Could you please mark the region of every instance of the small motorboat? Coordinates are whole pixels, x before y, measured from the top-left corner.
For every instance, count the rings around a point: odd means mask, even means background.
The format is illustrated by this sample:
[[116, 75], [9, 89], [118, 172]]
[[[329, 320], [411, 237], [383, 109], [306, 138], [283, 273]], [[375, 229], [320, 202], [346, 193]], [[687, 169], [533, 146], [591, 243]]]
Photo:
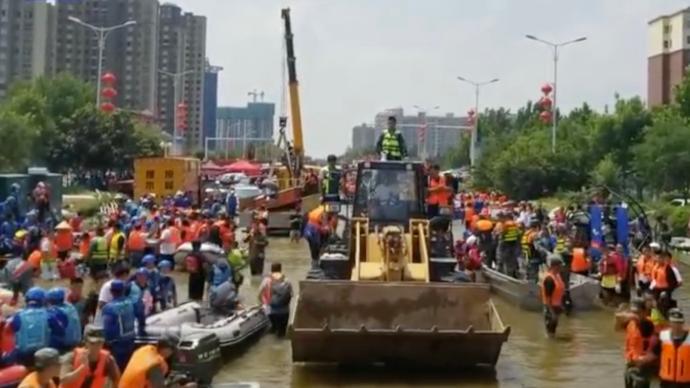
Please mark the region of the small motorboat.
[[28, 371], [26, 367], [22, 365], [12, 365], [0, 369], [0, 388], [13, 388], [18, 386], [22, 380], [28, 373]]
[[[492, 291], [510, 302], [519, 305], [523, 310], [540, 311], [543, 307], [539, 284], [529, 281], [521, 279], [516, 279], [482, 264], [482, 269], [481, 274], [484, 281], [490, 285]], [[594, 279], [574, 273], [570, 273], [570, 282], [569, 292], [574, 311], [586, 311], [598, 309], [602, 306], [599, 302], [599, 283]]]
[[[202, 243], [199, 251], [204, 255], [208, 262], [213, 263], [219, 258], [225, 258], [226, 254], [222, 247], [212, 243], [206, 242]], [[183, 264], [185, 258], [188, 254], [192, 252], [192, 242], [188, 242], [180, 245], [177, 250], [174, 256], [175, 263], [179, 266], [179, 265]]]
[[148, 317], [146, 321], [146, 336], [136, 338], [138, 343], [153, 343], [166, 334], [170, 334], [182, 338], [201, 333], [214, 333], [219, 339], [221, 349], [228, 350], [237, 347], [256, 336], [263, 334], [269, 325], [268, 317], [261, 306], [254, 306], [237, 310], [228, 316], [223, 316], [216, 313], [196, 302], [188, 302], [179, 306]]

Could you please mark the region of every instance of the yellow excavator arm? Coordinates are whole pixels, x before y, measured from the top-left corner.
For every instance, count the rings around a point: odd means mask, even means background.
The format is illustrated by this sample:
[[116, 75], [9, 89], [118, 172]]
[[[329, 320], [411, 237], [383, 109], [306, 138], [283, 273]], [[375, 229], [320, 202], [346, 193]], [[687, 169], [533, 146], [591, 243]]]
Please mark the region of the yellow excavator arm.
[[300, 165], [304, 157], [304, 152], [303, 135], [300, 104], [299, 91], [296, 69], [296, 59], [294, 49], [293, 35], [291, 27], [290, 8], [284, 8], [281, 13], [284, 23], [287, 60], [288, 78], [290, 105], [290, 110], [292, 122], [294, 152], [298, 160], [298, 165]]

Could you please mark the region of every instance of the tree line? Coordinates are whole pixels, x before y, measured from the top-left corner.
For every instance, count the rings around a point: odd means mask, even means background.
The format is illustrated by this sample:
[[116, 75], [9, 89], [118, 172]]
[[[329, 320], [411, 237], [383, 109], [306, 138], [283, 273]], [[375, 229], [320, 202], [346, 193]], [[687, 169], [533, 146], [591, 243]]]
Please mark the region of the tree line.
[[51, 78], [43, 77], [13, 84], [0, 107], [0, 172], [24, 172], [28, 166], [45, 166], [54, 172], [95, 173], [100, 174], [107, 170], [122, 171], [132, 169], [133, 158], [162, 155], [160, 127], [137, 121], [130, 112], [103, 113], [94, 104], [95, 89], [89, 84], [68, 75], [59, 75]]
[[[556, 152], [551, 152], [551, 125], [539, 119], [540, 107], [531, 101], [515, 112], [503, 108], [486, 110], [480, 115], [479, 134], [481, 153], [472, 174], [473, 185], [479, 188], [497, 189], [516, 199], [533, 199], [565, 191], [579, 191], [583, 188], [602, 185], [632, 193], [641, 198], [644, 193], [658, 194], [671, 191], [681, 193], [687, 198], [690, 192], [690, 72], [675, 89], [674, 100], [670, 105], [648, 109], [639, 97], [624, 99], [617, 95], [612, 110], [607, 109], [602, 113], [593, 111], [586, 103], [566, 115], [559, 115]], [[444, 164], [450, 168], [469, 164], [469, 141], [464, 137], [457, 146], [445, 156]]]

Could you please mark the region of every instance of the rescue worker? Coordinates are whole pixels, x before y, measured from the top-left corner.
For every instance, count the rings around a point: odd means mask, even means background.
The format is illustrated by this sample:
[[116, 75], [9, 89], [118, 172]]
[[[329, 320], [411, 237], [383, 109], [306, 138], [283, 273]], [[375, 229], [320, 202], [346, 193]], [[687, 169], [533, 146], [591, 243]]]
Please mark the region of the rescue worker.
[[227, 260], [223, 258], [218, 258], [213, 265], [209, 275], [210, 275], [209, 283], [211, 287], [211, 290], [232, 278], [232, 271]]
[[42, 348], [48, 347], [53, 336], [60, 336], [64, 335], [64, 325], [65, 319], [58, 318], [58, 315], [49, 314], [44, 305], [46, 297], [44, 290], [39, 287], [33, 287], [27, 291], [25, 296], [26, 306], [11, 318], [10, 327], [14, 335], [16, 344], [15, 351], [17, 360], [24, 365], [31, 365], [33, 360], [33, 356], [36, 351]]
[[271, 322], [271, 329], [279, 338], [285, 335], [287, 326], [289, 321], [290, 304], [293, 294], [292, 286], [282, 273], [282, 266], [280, 262], [276, 262], [271, 264], [271, 274], [265, 277], [262, 282], [259, 289], [259, 300], [267, 311], [268, 316]]
[[142, 230], [142, 226], [140, 222], [138, 222], [134, 225], [134, 229], [130, 233], [127, 239], [126, 250], [126, 255], [129, 261], [129, 263], [133, 268], [137, 268], [141, 265], [141, 261], [143, 257], [146, 246], [147, 233]]
[[654, 347], [653, 352], [659, 359], [659, 379], [661, 388], [682, 387], [686, 387], [690, 386], [690, 357], [690, 339], [688, 330], [685, 326], [685, 321], [683, 313], [679, 309], [675, 308], [669, 311], [669, 316], [670, 328], [662, 331], [659, 335], [659, 340]]
[[108, 259], [110, 263], [116, 263], [124, 259], [124, 255], [126, 247], [126, 240], [125, 235], [122, 231], [119, 223], [115, 222], [113, 225], [110, 241], [108, 248]]
[[551, 254], [548, 258], [548, 262], [549, 268], [541, 283], [541, 290], [542, 300], [544, 307], [544, 317], [546, 332], [551, 339], [555, 336], [556, 330], [558, 325], [559, 317], [563, 310], [563, 299], [566, 291], [566, 287], [561, 277], [561, 269], [563, 262], [559, 255]]
[[572, 258], [570, 268], [570, 272], [579, 274], [583, 276], [588, 276], [590, 269], [591, 265], [589, 259], [586, 255], [585, 249], [580, 247], [573, 248]]
[[110, 288], [113, 300], [107, 303], [103, 308], [102, 314], [103, 318], [103, 330], [105, 342], [120, 368], [124, 368], [131, 356], [134, 349], [134, 345], [136, 334], [135, 321], [138, 321], [139, 335], [145, 335], [145, 319], [143, 313], [143, 309], [135, 307], [131, 300], [125, 296], [125, 283], [117, 278], [111, 284]]
[[159, 339], [156, 345], [146, 345], [141, 347], [134, 352], [121, 377], [118, 388], [133, 388], [142, 387], [161, 388], [166, 386], [165, 381], [165, 377], [169, 370], [168, 360], [173, 356], [177, 342], [171, 338], [166, 337]]
[[498, 248], [499, 258], [499, 270], [510, 277], [518, 278], [518, 258], [519, 246], [518, 242], [520, 233], [517, 225], [509, 215], [504, 215], [504, 219], [500, 231]]
[[57, 387], [53, 380], [60, 376], [60, 357], [59, 353], [56, 349], [45, 347], [36, 351], [33, 357], [35, 360], [35, 371], [26, 376], [21, 382], [18, 387], [21, 388], [55, 388]]
[[64, 328], [64, 333], [61, 335], [51, 335], [50, 346], [63, 352], [70, 350], [79, 344], [82, 338], [82, 331], [81, 318], [75, 307], [71, 304], [65, 301], [65, 292], [63, 288], [55, 287], [48, 291], [47, 295], [47, 299], [49, 306], [49, 312], [57, 316], [64, 316], [66, 320]]
[[393, 116], [388, 117], [388, 128], [382, 132], [377, 141], [376, 146], [376, 150], [377, 154], [381, 155], [383, 160], [399, 161], [400, 160], [407, 156], [407, 149], [402, 134], [396, 130], [396, 125], [397, 119]]
[[107, 386], [117, 387], [120, 379], [121, 372], [109, 351], [103, 349], [104, 341], [103, 335], [101, 331], [91, 327], [85, 334], [84, 346], [75, 348], [72, 352], [66, 354], [63, 358], [63, 363], [60, 375], [60, 388], [80, 388], [84, 387], [93, 388], [104, 388]]
[[231, 279], [228, 279], [220, 284], [211, 288], [209, 295], [209, 305], [217, 314], [224, 315], [229, 315], [234, 311], [238, 303], [238, 296], [237, 291]]
[[629, 312], [625, 312], [617, 314], [617, 322], [616, 329], [620, 330], [624, 329], [626, 334], [624, 355], [626, 364], [625, 379], [625, 388], [645, 388], [649, 387], [650, 379], [653, 374], [650, 363], [649, 354], [651, 350], [652, 342], [654, 334], [654, 325], [647, 317], [647, 310], [643, 299], [635, 298], [631, 303]]
[[654, 258], [652, 255], [652, 251], [651, 246], [644, 246], [640, 255], [638, 258], [635, 266], [636, 282], [638, 293], [640, 295], [649, 289], [651, 282], [655, 265]]
[[671, 254], [667, 251], [663, 251], [658, 255], [659, 261], [653, 272], [652, 281], [650, 285], [650, 290], [653, 290], [658, 300], [660, 293], [665, 292], [672, 300], [672, 294], [675, 289], [679, 287], [682, 281], [679, 271], [675, 268], [671, 262]]
[[158, 293], [154, 299], [160, 304], [160, 312], [178, 305], [177, 291], [175, 281], [171, 275], [172, 267], [172, 263], [166, 260], [162, 260], [158, 265], [160, 275], [158, 285]]
[[141, 310], [141, 313], [146, 317], [153, 313], [154, 309], [155, 299], [154, 294], [150, 292], [149, 272], [146, 268], [142, 267], [136, 271], [132, 281], [129, 282], [129, 292], [127, 297], [132, 303], [136, 311]]
[[534, 243], [539, 233], [538, 223], [528, 222], [528, 229], [523, 234], [521, 238], [521, 248], [523, 261], [526, 266], [526, 276], [528, 280], [536, 281], [538, 277], [539, 265], [540, 261], [538, 257]]
[[327, 165], [320, 170], [321, 191], [322, 197], [332, 200], [339, 200], [341, 189], [341, 181], [343, 177], [341, 169], [336, 165], [337, 161], [337, 156], [330, 154], [327, 158]]
[[428, 182], [427, 205], [427, 214], [430, 219], [440, 215], [440, 208], [448, 206], [449, 204], [451, 194], [449, 189], [446, 184], [445, 178], [440, 173], [440, 166], [436, 164], [431, 166], [429, 172], [430, 174]]
[[304, 237], [308, 243], [312, 262], [312, 266], [317, 265], [320, 256], [321, 244], [322, 239], [321, 238], [323, 228], [327, 225], [326, 218], [327, 217], [324, 205], [320, 205], [308, 213], [307, 220], [307, 224], [304, 230]]
[[238, 291], [240, 286], [243, 282], [244, 278], [241, 271], [247, 266], [247, 257], [245, 252], [239, 248], [237, 241], [235, 241], [231, 244], [231, 248], [228, 254], [228, 262], [231, 268], [233, 277], [233, 283]]
[[200, 240], [194, 240], [192, 243], [192, 250], [185, 259], [185, 266], [188, 273], [188, 300], [201, 301], [203, 298], [204, 291], [207, 278], [207, 270], [206, 257], [200, 252], [201, 244]]
[[96, 236], [92, 239], [89, 251], [88, 264], [91, 276], [95, 278], [98, 273], [107, 271], [108, 261], [108, 247], [105, 235], [105, 230], [100, 226], [96, 228]]

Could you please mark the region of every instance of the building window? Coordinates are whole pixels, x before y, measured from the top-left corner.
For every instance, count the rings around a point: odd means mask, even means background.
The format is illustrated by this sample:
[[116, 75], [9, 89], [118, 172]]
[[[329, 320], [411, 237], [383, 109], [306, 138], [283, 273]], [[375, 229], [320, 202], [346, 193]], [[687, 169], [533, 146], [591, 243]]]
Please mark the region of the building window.
[[663, 32], [667, 34], [668, 32], [669, 34], [671, 30], [671, 26], [669, 25], [665, 25], [663, 29]]
[[690, 36], [689, 34], [686, 38], [686, 43], [689, 44], [690, 44]]
[[153, 170], [146, 170], [146, 179], [154, 179], [155, 175], [155, 171]]
[[668, 49], [670, 46], [670, 44], [668, 40], [664, 40], [663, 45], [664, 49]]

